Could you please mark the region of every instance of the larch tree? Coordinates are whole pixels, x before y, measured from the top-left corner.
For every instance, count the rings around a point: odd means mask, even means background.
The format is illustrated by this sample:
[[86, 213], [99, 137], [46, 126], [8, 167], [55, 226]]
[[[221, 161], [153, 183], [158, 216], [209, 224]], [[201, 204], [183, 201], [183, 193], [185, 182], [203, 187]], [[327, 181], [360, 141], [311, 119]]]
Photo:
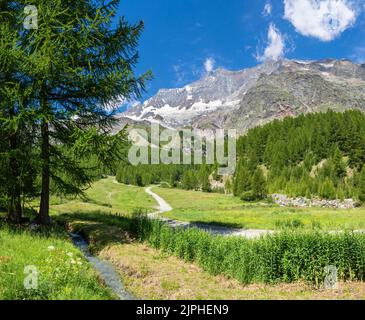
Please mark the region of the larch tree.
[[20, 17], [19, 12], [22, 12], [23, 7], [18, 1], [1, 1], [0, 6], [0, 115], [0, 186], [3, 206], [7, 208], [8, 218], [11, 222], [20, 223], [22, 219], [22, 196], [32, 191], [29, 187], [33, 185], [35, 172], [34, 168], [35, 158], [31, 156], [32, 150], [32, 144], [34, 137], [34, 127], [32, 124], [32, 111], [29, 104], [32, 92], [32, 88], [31, 84], [21, 71], [21, 61], [24, 57], [25, 53], [19, 45], [22, 36], [20, 31], [23, 27], [23, 21]]
[[78, 194], [82, 192], [82, 187], [90, 183], [90, 177], [87, 170], [81, 164], [80, 158], [95, 154], [102, 163], [107, 163], [118, 157], [118, 147], [125, 136], [110, 134], [116, 120], [114, 116], [122, 100], [138, 97], [145, 87], [145, 83], [152, 75], [148, 72], [137, 78], [134, 74], [134, 67], [138, 60], [137, 43], [143, 29], [143, 23], [130, 24], [121, 18], [116, 21], [116, 11], [120, 1], [62, 0], [35, 0], [21, 2], [34, 5], [38, 11], [38, 28], [21, 32], [22, 37], [19, 44], [26, 54], [22, 61], [24, 76], [30, 79], [33, 85], [32, 98], [32, 106], [38, 117], [36, 121], [38, 126], [41, 164], [41, 196], [38, 222], [47, 226], [50, 222], [49, 210], [50, 188], [51, 182], [64, 193]]

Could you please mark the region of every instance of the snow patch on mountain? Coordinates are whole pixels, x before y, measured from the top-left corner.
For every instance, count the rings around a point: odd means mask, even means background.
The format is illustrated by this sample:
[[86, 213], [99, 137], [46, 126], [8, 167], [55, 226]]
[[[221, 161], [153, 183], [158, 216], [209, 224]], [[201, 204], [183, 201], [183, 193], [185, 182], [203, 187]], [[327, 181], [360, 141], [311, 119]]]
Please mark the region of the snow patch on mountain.
[[296, 60], [269, 61], [255, 67], [238, 71], [230, 71], [220, 68], [213, 71], [201, 79], [181, 88], [159, 90], [157, 94], [143, 103], [135, 106], [120, 116], [125, 118], [140, 122], [146, 122], [160, 123], [164, 126], [177, 129], [189, 126], [196, 128], [235, 128], [242, 132], [246, 131], [250, 128], [284, 116], [294, 116], [304, 112], [312, 112], [331, 105], [341, 105], [344, 110], [350, 108], [362, 108], [365, 104], [365, 65], [355, 64], [348, 60], [323, 59], [318, 61]]

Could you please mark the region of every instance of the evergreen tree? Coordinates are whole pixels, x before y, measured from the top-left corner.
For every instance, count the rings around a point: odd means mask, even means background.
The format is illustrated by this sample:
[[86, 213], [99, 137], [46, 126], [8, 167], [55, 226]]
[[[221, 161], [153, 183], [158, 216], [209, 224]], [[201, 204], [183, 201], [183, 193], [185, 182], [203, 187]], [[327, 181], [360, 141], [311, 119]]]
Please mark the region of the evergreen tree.
[[[143, 28], [143, 24], [132, 25], [121, 19], [114, 25], [113, 18], [120, 1], [63, 0], [35, 0], [31, 3], [38, 8], [38, 30], [23, 30], [17, 46], [21, 47], [26, 54], [21, 58], [22, 75], [32, 83], [33, 104], [38, 116], [41, 154], [41, 200], [38, 221], [43, 224], [49, 224], [49, 201], [51, 180], [64, 192], [76, 194], [82, 192], [82, 186], [90, 182], [90, 176], [79, 164], [80, 157], [95, 153], [103, 163], [111, 161], [118, 153], [118, 143], [125, 137], [109, 135], [114, 120], [113, 113], [116, 109], [111, 103], [139, 95], [150, 75], [146, 74], [138, 78], [133, 75], [133, 68], [139, 58], [136, 49], [138, 40]], [[62, 179], [65, 175], [69, 179]]]
[[245, 159], [241, 158], [239, 161], [236, 171], [236, 175], [234, 180], [233, 191], [233, 192], [235, 196], [239, 196], [244, 192], [249, 191], [251, 188], [251, 175], [248, 167], [247, 162]]
[[231, 178], [228, 178], [225, 183], [225, 193], [228, 194], [232, 194], [233, 190], [232, 182]]
[[257, 168], [255, 171], [251, 181], [252, 194], [254, 195], [256, 199], [264, 199], [267, 195], [267, 187], [266, 180], [263, 173], [261, 168]]
[[343, 161], [343, 156], [340, 150], [337, 145], [336, 145], [333, 152], [332, 159], [333, 164], [334, 168], [334, 173], [337, 178], [343, 178], [346, 174], [346, 167]]
[[320, 185], [320, 189], [319, 192], [320, 196], [327, 199], [335, 199], [336, 197], [336, 190], [334, 185], [332, 181], [328, 178], [326, 178], [324, 182]]
[[34, 195], [34, 180], [36, 173], [35, 163], [37, 158], [32, 147], [34, 141], [35, 133], [32, 121], [34, 121], [33, 114], [30, 110], [31, 101], [29, 97], [32, 89], [29, 79], [25, 78], [20, 67], [22, 58], [25, 54], [24, 49], [17, 45], [21, 39], [21, 35], [19, 31], [19, 25], [21, 21], [17, 13], [22, 11], [22, 6], [16, 1], [1, 1], [0, 6], [0, 119], [0, 189], [2, 206], [6, 208], [8, 212], [8, 219], [13, 222], [20, 223], [22, 219], [22, 200], [27, 195]]
[[[268, 170], [268, 189], [272, 193], [279, 193], [283, 192], [293, 195], [303, 196], [314, 195], [336, 197], [336, 193], [340, 196], [353, 197], [357, 195], [358, 187], [347, 173], [347, 165], [356, 172], [365, 163], [365, 115], [359, 111], [350, 110], [343, 113], [338, 113], [331, 111], [323, 113], [303, 115], [296, 118], [286, 118], [282, 120], [276, 120], [262, 127], [249, 130], [245, 136], [238, 139], [237, 151], [240, 159], [246, 159], [252, 168], [256, 168], [255, 164], [263, 163]], [[243, 173], [246, 169], [239, 163], [234, 178], [235, 183], [234, 187], [235, 195], [241, 195], [242, 191], [240, 187]]]
[[365, 203], [365, 167], [364, 165], [359, 175], [359, 181], [358, 185], [359, 195], [359, 200], [364, 203]]
[[202, 166], [201, 164], [198, 174], [198, 182], [201, 186], [201, 190], [205, 192], [210, 192], [212, 191], [210, 182], [209, 177], [210, 177], [210, 173], [209, 166], [208, 166], [204, 164]]

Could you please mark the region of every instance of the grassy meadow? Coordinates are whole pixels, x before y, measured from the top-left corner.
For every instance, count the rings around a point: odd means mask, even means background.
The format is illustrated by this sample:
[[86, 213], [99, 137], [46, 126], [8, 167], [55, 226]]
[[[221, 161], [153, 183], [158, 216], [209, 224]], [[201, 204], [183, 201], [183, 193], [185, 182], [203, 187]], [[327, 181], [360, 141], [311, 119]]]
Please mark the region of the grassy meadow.
[[118, 184], [113, 177], [107, 177], [109, 178], [99, 180], [92, 185], [92, 187], [85, 192], [85, 197], [72, 200], [62, 200], [58, 198], [53, 198], [53, 204], [51, 208], [52, 214], [56, 215], [60, 212], [64, 213], [68, 211], [73, 212], [83, 212], [85, 213], [98, 211], [124, 215], [130, 214], [137, 208], [141, 209], [147, 212], [151, 212], [155, 211], [156, 202], [152, 197], [145, 193], [143, 188]]
[[[66, 233], [62, 231], [55, 230], [46, 233], [25, 231], [26, 230], [13, 229], [3, 226], [0, 230], [0, 300], [100, 300], [113, 299], [113, 295], [101, 282], [98, 277], [80, 251], [73, 246]], [[39, 289], [25, 289], [24, 282], [26, 279], [25, 268], [28, 266], [33, 266], [37, 268], [38, 276], [37, 284]]]
[[365, 229], [365, 207], [355, 209], [347, 210], [320, 208], [288, 208], [266, 203], [249, 203], [241, 201], [240, 199], [232, 196], [220, 194], [207, 193], [155, 187], [152, 190], [166, 200], [174, 209], [170, 212], [164, 213], [166, 217], [182, 221], [212, 223], [250, 229], [265, 229], [276, 230], [286, 226], [293, 224], [300, 228], [305, 229], [319, 228], [325, 230], [352, 230]]
[[[86, 193], [86, 197], [70, 200], [53, 198], [51, 210], [54, 221], [61, 227], [83, 234], [88, 239], [91, 252], [100, 258], [111, 262], [119, 274], [128, 291], [140, 298], [151, 299], [365, 299], [364, 268], [364, 236], [349, 233], [332, 236], [312, 231], [313, 221], [319, 221], [322, 228], [333, 230], [346, 226], [361, 230], [364, 208], [353, 210], [306, 209], [284, 208], [265, 203], [248, 204], [230, 196], [155, 187], [152, 189], [173, 206], [174, 210], [164, 215], [181, 220], [223, 224], [251, 228], [280, 229], [278, 222], [296, 219], [303, 222], [302, 230], [291, 231], [262, 240], [249, 240], [237, 238], [215, 237], [198, 230], [175, 230], [131, 216], [137, 208], [151, 213], [156, 205], [155, 200], [140, 188], [115, 183], [113, 177], [97, 181]], [[0, 273], [0, 299], [113, 299], [112, 293], [105, 288], [79, 250], [74, 247], [66, 233], [59, 229], [46, 233], [38, 233], [1, 227], [0, 232]], [[333, 264], [339, 267], [340, 287], [335, 290], [324, 290], [321, 286], [323, 279], [323, 266]], [[25, 265], [40, 266], [39, 290], [31, 291], [23, 289], [24, 269]]]

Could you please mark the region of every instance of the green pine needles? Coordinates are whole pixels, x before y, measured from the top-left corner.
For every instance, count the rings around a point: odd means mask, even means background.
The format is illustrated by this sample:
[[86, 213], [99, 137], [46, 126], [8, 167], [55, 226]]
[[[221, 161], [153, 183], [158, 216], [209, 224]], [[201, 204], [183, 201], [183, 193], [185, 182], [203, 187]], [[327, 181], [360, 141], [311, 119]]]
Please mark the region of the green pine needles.
[[[133, 71], [138, 59], [137, 45], [144, 23], [130, 24], [123, 18], [118, 19], [115, 15], [119, 1], [101, 1], [82, 0], [78, 1], [58, 0], [35, 0], [33, 1], [2, 1], [0, 15], [0, 99], [1, 103], [0, 116], [0, 135], [5, 137], [5, 142], [0, 151], [9, 159], [5, 164], [10, 176], [6, 188], [1, 192], [10, 216], [19, 222], [22, 213], [21, 198], [29, 192], [23, 188], [22, 166], [34, 166], [32, 171], [37, 173], [38, 194], [41, 198], [38, 222], [42, 224], [50, 224], [49, 209], [50, 188], [55, 188], [59, 193], [76, 195], [82, 193], [83, 189], [92, 182], [92, 169], [82, 161], [91, 157], [101, 165], [106, 166], [121, 158], [126, 140], [125, 132], [118, 135], [110, 135], [115, 119], [114, 115], [121, 101], [140, 96], [151, 76], [150, 72], [137, 77]], [[23, 25], [25, 5], [32, 5], [37, 8], [38, 28], [27, 30]], [[24, 148], [24, 136], [28, 138], [27, 144], [35, 154], [36, 164], [28, 163], [32, 153]]]

